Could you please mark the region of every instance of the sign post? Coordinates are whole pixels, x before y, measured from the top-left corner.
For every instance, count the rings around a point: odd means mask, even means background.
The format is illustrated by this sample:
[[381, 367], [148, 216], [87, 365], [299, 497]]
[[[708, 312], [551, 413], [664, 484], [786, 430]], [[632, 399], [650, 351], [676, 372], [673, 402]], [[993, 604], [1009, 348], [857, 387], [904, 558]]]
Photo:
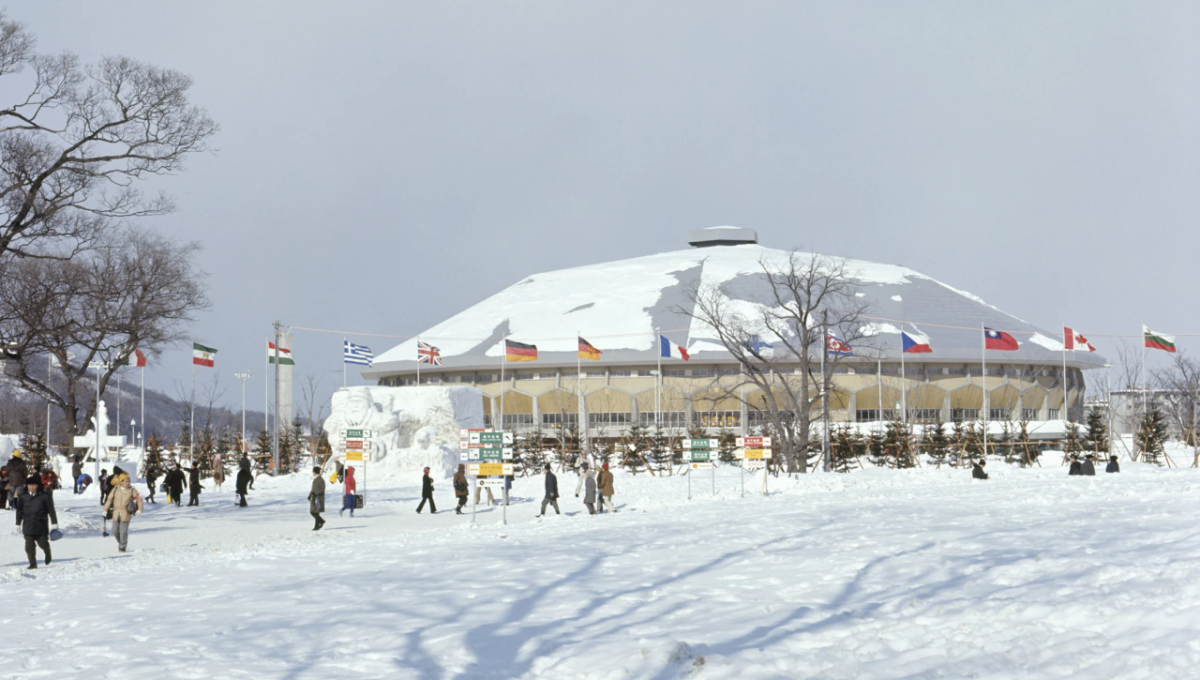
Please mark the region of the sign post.
[[742, 494], [744, 498], [744, 469], [749, 468], [754, 469], [761, 468], [763, 472], [763, 495], [766, 496], [766, 486], [767, 468], [766, 461], [772, 458], [772, 437], [761, 437], [736, 437], [736, 446], [735, 457], [743, 461]]
[[[357, 495], [362, 496], [365, 504], [365, 492], [367, 484], [366, 475], [366, 462], [371, 460], [373, 432], [369, 429], [355, 428], [349, 428], [338, 431], [337, 451], [344, 460], [346, 468], [355, 467], [362, 473], [356, 476], [356, 482], [362, 486], [355, 489]], [[343, 500], [346, 494], [345, 476], [343, 478]]]
[[682, 441], [688, 461], [691, 463], [688, 478], [688, 499], [691, 500], [691, 486], [690, 482], [691, 476], [690, 471], [706, 467], [712, 470], [712, 492], [715, 497], [715, 465], [712, 459], [713, 453], [719, 445], [719, 440], [708, 438], [689, 438]]
[[[507, 525], [507, 488], [506, 477], [513, 474], [513, 433], [483, 429], [460, 429], [461, 460], [468, 461], [467, 472], [473, 477], [476, 494], [480, 487], [501, 486], [505, 500], [502, 510], [502, 522]], [[472, 524], [476, 522], [476, 504], [472, 504]]]

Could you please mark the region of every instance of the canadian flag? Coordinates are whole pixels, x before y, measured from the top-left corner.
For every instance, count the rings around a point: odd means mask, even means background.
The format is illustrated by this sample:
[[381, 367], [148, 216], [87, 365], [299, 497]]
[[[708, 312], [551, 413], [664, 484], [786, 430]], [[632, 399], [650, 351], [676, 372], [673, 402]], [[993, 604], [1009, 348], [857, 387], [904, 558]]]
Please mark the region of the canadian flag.
[[1064, 346], [1065, 350], [1085, 349], [1090, 352], [1095, 352], [1096, 350], [1088, 341], [1084, 336], [1074, 331], [1068, 327], [1064, 327]]

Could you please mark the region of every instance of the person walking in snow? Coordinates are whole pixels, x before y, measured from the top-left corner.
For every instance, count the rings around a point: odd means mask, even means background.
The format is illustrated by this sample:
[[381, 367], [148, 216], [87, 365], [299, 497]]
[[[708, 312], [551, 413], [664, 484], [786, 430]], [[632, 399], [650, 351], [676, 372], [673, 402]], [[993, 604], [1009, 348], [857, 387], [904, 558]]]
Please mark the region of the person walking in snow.
[[1087, 455], [1081, 466], [1081, 474], [1084, 476], [1095, 476], [1094, 457], [1091, 455]]
[[604, 463], [598, 477], [597, 482], [601, 498], [600, 503], [600, 512], [603, 513], [606, 505], [613, 512], [618, 512], [611, 497], [615, 495], [613, 474], [609, 469], [609, 463]]
[[41, 547], [43, 552], [45, 565], [50, 565], [52, 557], [49, 542], [49, 534], [52, 529], [57, 530], [58, 520], [51, 495], [41, 491], [40, 478], [30, 477], [16, 499], [15, 510], [18, 525], [22, 527], [22, 534], [25, 540], [25, 551], [29, 560], [28, 569], [37, 569], [36, 548]]
[[557, 479], [552, 470], [550, 464], [544, 465], [545, 479], [545, 496], [543, 500], [539, 517], [545, 517], [547, 505], [552, 505], [556, 511], [556, 514], [561, 514], [557, 501], [558, 495], [558, 490]]
[[354, 467], [348, 466], [344, 468], [344, 476], [342, 479], [344, 487], [343, 492], [343, 505], [339, 513], [340, 517], [348, 508], [350, 511], [350, 516], [353, 517], [356, 504], [356, 483], [354, 475]]
[[14, 450], [10, 459], [7, 463], [5, 467], [7, 474], [7, 498], [9, 506], [15, 508], [15, 501], [17, 496], [24, 491], [25, 484], [28, 474], [28, 470], [26, 462], [21, 456], [19, 451]]
[[589, 469], [585, 471], [584, 478], [584, 490], [583, 501], [588, 510], [590, 515], [596, 514], [595, 504], [597, 492], [596, 480], [594, 471]]
[[321, 474], [321, 469], [318, 465], [313, 467], [313, 482], [308, 499], [310, 503], [310, 513], [315, 519], [314, 531], [321, 529], [325, 522], [320, 515], [325, 511], [325, 481]]
[[148, 495], [147, 499], [149, 503], [156, 504], [154, 497], [156, 490], [156, 485], [159, 474], [158, 470], [155, 466], [151, 465], [147, 467], [146, 474], [146, 479], [148, 490]]
[[488, 497], [488, 505], [495, 505], [496, 503], [491, 487], [485, 487], [482, 485], [477, 484], [475, 495], [475, 505], [480, 504], [481, 493], [486, 490]]
[[247, 507], [247, 491], [253, 488], [253, 477], [248, 466], [246, 467], [240, 467], [236, 479], [236, 493], [238, 497], [237, 505], [240, 507]]
[[73, 459], [72, 468], [72, 480], [74, 484], [74, 493], [77, 494], [81, 493], [78, 481], [82, 474], [82, 457], [78, 454], [76, 454]]
[[106, 499], [110, 489], [109, 485], [110, 477], [106, 468], [102, 468], [99, 477], [98, 482], [100, 493], [100, 504], [103, 505]]
[[212, 478], [215, 490], [221, 491], [225, 477], [225, 470], [222, 456], [217, 454], [213, 457], [212, 464]]
[[589, 471], [589, 466], [587, 460], [582, 460], [578, 469], [577, 475], [578, 473], [577, 486], [575, 492], [576, 498], [580, 497], [580, 493], [585, 484], [585, 479], [587, 478]]
[[244, 451], [242, 456], [238, 463], [239, 471], [244, 470], [248, 472], [251, 470], [251, 463], [247, 455]]
[[186, 478], [180, 466], [176, 463], [175, 468], [168, 473], [164, 480], [169, 498], [178, 508], [181, 504], [181, 498], [183, 490], [187, 486]]
[[1106, 473], [1119, 473], [1120, 469], [1117, 456], [1113, 455], [1112, 454], [1106, 467]]
[[199, 496], [203, 488], [200, 482], [200, 469], [194, 465], [188, 469], [189, 483], [189, 491], [190, 497], [188, 507], [199, 506]]
[[972, 475], [973, 479], [985, 480], [990, 479], [984, 469], [986, 463], [986, 459], [981, 459], [973, 464]]
[[110, 508], [112, 513], [113, 528], [112, 532], [118, 543], [118, 552], [126, 552], [128, 540], [129, 525], [133, 516], [141, 514], [144, 508], [144, 504], [141, 495], [132, 487], [131, 478], [127, 475], [121, 475], [117, 485], [109, 494], [103, 507], [106, 517]]
[[460, 464], [456, 473], [453, 479], [453, 486], [457, 499], [456, 514], [462, 515], [462, 508], [466, 505], [468, 499], [469, 487], [465, 470], [465, 465]]
[[431, 514], [436, 514], [436, 506], [434, 502], [433, 495], [434, 489], [429, 467], [425, 467], [422, 482], [422, 499], [416, 511], [420, 515], [427, 501], [429, 503]]

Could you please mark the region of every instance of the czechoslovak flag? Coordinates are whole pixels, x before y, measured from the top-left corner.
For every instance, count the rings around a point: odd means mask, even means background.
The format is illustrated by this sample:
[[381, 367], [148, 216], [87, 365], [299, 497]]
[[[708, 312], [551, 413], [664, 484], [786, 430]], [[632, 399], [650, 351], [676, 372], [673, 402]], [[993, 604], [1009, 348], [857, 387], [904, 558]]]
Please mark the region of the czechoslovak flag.
[[929, 338], [923, 334], [915, 333], [911, 335], [907, 332], [901, 331], [902, 339], [903, 353], [933, 353], [929, 343]]
[[1064, 346], [1065, 350], [1085, 349], [1090, 352], [1096, 352], [1095, 348], [1091, 345], [1085, 337], [1068, 327], [1064, 327]]
[[660, 334], [660, 356], [664, 358], [681, 358], [686, 361], [690, 360], [690, 355], [686, 349], [674, 343], [664, 336]]
[[193, 352], [193, 364], [208, 367], [214, 367], [215, 360], [215, 356], [217, 349], [204, 346], [198, 343], [194, 343]]
[[984, 327], [985, 348], [989, 350], [1011, 351], [1015, 351], [1019, 349], [1019, 344], [1012, 335], [1005, 332]]

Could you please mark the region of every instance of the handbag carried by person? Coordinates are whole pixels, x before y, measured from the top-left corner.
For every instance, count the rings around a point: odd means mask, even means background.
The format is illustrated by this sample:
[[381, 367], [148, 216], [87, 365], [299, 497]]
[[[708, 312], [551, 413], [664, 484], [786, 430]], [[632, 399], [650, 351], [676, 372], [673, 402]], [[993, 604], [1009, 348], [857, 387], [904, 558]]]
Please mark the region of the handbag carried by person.
[[131, 515], [136, 514], [137, 510], [138, 510], [137, 501], [140, 497], [135, 490], [128, 502], [126, 508], [127, 513]]
[[362, 509], [364, 506], [364, 496], [361, 494], [354, 494], [354, 505], [355, 509]]

